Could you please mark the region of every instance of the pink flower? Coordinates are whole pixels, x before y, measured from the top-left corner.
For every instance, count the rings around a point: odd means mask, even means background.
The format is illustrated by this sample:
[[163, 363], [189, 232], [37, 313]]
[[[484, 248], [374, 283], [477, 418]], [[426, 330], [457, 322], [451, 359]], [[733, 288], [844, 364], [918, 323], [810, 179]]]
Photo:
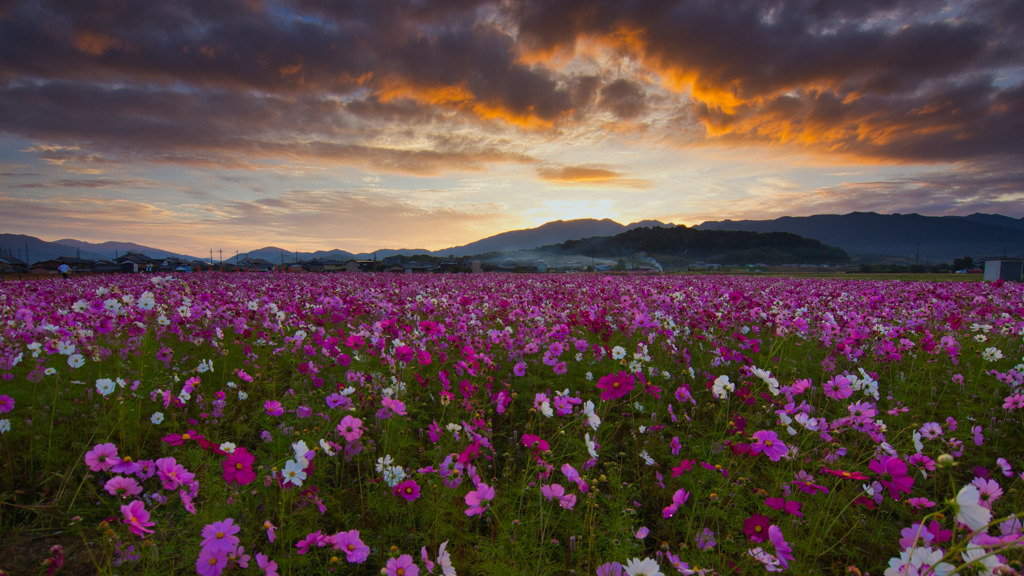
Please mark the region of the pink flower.
[[104, 487], [111, 495], [123, 498], [140, 494], [142, 492], [142, 488], [135, 479], [121, 476], [114, 476], [105, 483]]
[[311, 547], [318, 547], [323, 546], [327, 543], [328, 539], [323, 536], [322, 532], [319, 530], [309, 534], [297, 543], [295, 546], [298, 550], [297, 554], [301, 555], [306, 554]]
[[158, 476], [162, 482], [165, 489], [172, 490], [179, 486], [191, 483], [194, 478], [194, 474], [185, 469], [182, 465], [178, 464], [173, 457], [159, 458], [155, 463]]
[[623, 397], [631, 391], [635, 385], [635, 377], [627, 371], [622, 371], [616, 374], [610, 374], [599, 379], [597, 386], [602, 392], [600, 396], [602, 401], [607, 401]]
[[663, 517], [668, 518], [672, 517], [681, 505], [685, 503], [689, 498], [689, 494], [685, 489], [681, 488], [674, 493], [673, 497], [672, 504], [663, 509]]
[[792, 549], [785, 540], [779, 528], [775, 525], [770, 525], [768, 531], [769, 539], [775, 548], [776, 556], [779, 560], [784, 568], [788, 568], [790, 561], [795, 559], [792, 553]]
[[396, 485], [393, 490], [394, 494], [410, 502], [416, 500], [420, 495], [420, 489], [415, 480], [410, 479]]
[[823, 384], [825, 395], [830, 398], [835, 400], [839, 400], [847, 398], [852, 395], [853, 391], [850, 380], [844, 376], [840, 375], [829, 379], [827, 382]]
[[272, 524], [269, 520], [263, 522], [263, 527], [266, 531], [267, 537], [269, 542], [272, 543], [276, 540], [276, 531], [277, 527]]
[[337, 427], [337, 432], [345, 438], [349, 443], [359, 439], [364, 431], [361, 428], [362, 421], [347, 414], [341, 421]]
[[386, 567], [388, 576], [418, 576], [418, 567], [414, 562], [410, 555], [404, 554], [397, 558], [392, 558], [388, 560]]
[[145, 537], [145, 533], [154, 533], [149, 527], [155, 524], [149, 520], [150, 516], [149, 512], [145, 508], [143, 502], [135, 500], [127, 505], [121, 505], [121, 510], [123, 517], [123, 523], [128, 524], [131, 532], [141, 537]]
[[577, 501], [577, 496], [570, 494], [566, 494], [564, 487], [559, 484], [554, 484], [550, 485], [542, 485], [541, 490], [543, 496], [550, 501], [556, 499], [558, 500], [561, 507], [571, 510], [575, 505]]
[[0, 394], [0, 413], [6, 413], [12, 411], [15, 406], [15, 402], [13, 398], [8, 395], [4, 394]]
[[763, 453], [768, 456], [771, 461], [779, 461], [782, 457], [788, 453], [788, 448], [778, 437], [777, 432], [762, 430], [753, 434], [751, 446], [752, 451], [757, 454]]
[[102, 444], [98, 444], [85, 455], [85, 462], [93, 472], [107, 471], [120, 461], [117, 455], [117, 449], [113, 443], [106, 443]]
[[252, 482], [257, 477], [252, 467], [255, 457], [251, 454], [243, 447], [237, 447], [226, 459], [222, 461], [223, 473], [223, 478], [228, 484], [235, 482], [240, 485], [246, 485]]
[[284, 412], [281, 402], [274, 400], [266, 400], [264, 407], [267, 414], [274, 417], [281, 416]]
[[1006, 397], [1004, 403], [1002, 407], [1007, 410], [1019, 409], [1024, 408], [1024, 394], [1019, 393]]
[[386, 396], [382, 398], [382, 403], [384, 407], [389, 409], [398, 415], [406, 415], [407, 413], [405, 408], [405, 404], [401, 401], [392, 399]]
[[361, 541], [358, 530], [351, 530], [347, 532], [340, 532], [333, 537], [334, 547], [345, 552], [348, 563], [363, 563], [367, 558], [370, 551], [369, 547]]
[[264, 571], [264, 576], [279, 576], [277, 572], [278, 565], [266, 555], [261, 553], [256, 553], [257, 566]]
[[201, 533], [202, 538], [201, 545], [204, 549], [217, 550], [227, 553], [234, 550], [239, 545], [239, 539], [235, 536], [240, 530], [240, 526], [234, 525], [232, 517], [224, 520], [215, 522], [204, 527]]
[[465, 502], [468, 507], [465, 512], [467, 516], [479, 515], [486, 511], [488, 507], [485, 503], [491, 501], [495, 496], [495, 490], [484, 483], [479, 483], [476, 491], [470, 491], [464, 498]]
[[196, 561], [196, 568], [198, 573], [202, 576], [220, 576], [228, 564], [228, 551], [218, 549], [202, 548]]

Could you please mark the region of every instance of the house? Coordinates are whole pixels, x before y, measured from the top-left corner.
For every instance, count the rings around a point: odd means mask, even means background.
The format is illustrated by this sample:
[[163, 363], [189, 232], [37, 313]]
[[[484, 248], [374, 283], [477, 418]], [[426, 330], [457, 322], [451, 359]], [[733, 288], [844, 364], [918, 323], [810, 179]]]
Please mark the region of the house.
[[132, 272], [154, 272], [160, 264], [159, 260], [147, 256], [141, 253], [130, 251], [114, 259], [115, 263], [126, 265], [131, 264]]
[[348, 272], [371, 272], [377, 270], [377, 262], [373, 260], [362, 260], [350, 259], [344, 263], [344, 270]]
[[271, 272], [275, 270], [275, 265], [267, 260], [261, 258], [245, 257], [239, 261], [237, 265], [239, 270], [244, 270], [262, 272]]
[[986, 260], [984, 264], [984, 281], [997, 281], [999, 280], [1021, 282], [1024, 280], [1024, 259], [1018, 258], [992, 258]]
[[0, 272], [5, 273], [26, 273], [30, 270], [28, 264], [13, 256], [9, 255], [0, 255]]

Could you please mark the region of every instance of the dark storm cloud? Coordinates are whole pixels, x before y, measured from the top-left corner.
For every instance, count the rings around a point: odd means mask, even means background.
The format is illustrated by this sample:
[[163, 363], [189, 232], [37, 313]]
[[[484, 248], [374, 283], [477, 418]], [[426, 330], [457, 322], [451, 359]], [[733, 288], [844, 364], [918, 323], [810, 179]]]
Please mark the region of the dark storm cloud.
[[604, 86], [601, 90], [599, 105], [603, 108], [607, 109], [621, 119], [628, 119], [633, 118], [643, 113], [646, 108], [646, 93], [642, 86], [634, 82], [624, 79], [618, 79]]
[[[710, 135], [745, 141], [795, 142], [827, 151], [841, 150], [865, 156], [923, 160], [984, 155], [997, 151], [1014, 153], [1022, 147], [1018, 87], [1002, 88], [992, 80], [1000, 66], [1024, 64], [1020, 30], [1024, 21], [1024, 4], [1014, 0], [992, 0], [962, 5], [956, 2], [875, 0], [856, 2], [793, 0], [721, 2], [704, 1], [648, 2], [530, 0], [514, 4], [521, 42], [535, 50], [549, 51], [573, 46], [579, 37], [595, 38], [651, 66], [689, 90], [697, 113], [707, 122]], [[933, 19], [921, 20], [921, 13], [934, 15]]]
[[[57, 142], [89, 142], [98, 150], [157, 154], [165, 161], [244, 163], [244, 155], [307, 152], [426, 174], [441, 169], [450, 151], [394, 150], [368, 143], [385, 131], [403, 128], [410, 134], [443, 133], [453, 111], [462, 122], [496, 121], [508, 126], [548, 129], [586, 120], [595, 106], [628, 121], [641, 120], [651, 111], [652, 75], [682, 95], [713, 139], [793, 144], [817, 150], [911, 161], [931, 161], [1020, 153], [1022, 140], [1020, 80], [998, 79], [1003, 69], [1024, 64], [1024, 4], [1018, 0], [982, 0], [968, 3], [934, 0], [743, 0], [728, 2], [705, 0], [479, 0], [339, 2], [324, 0], [180, 0], [153, 2], [117, 0], [28, 0], [0, 4], [0, 132]], [[573, 50], [583, 37], [642, 66], [636, 78], [609, 73], [572, 73], [551, 63], [550, 53]], [[488, 149], [461, 165], [509, 160]]]

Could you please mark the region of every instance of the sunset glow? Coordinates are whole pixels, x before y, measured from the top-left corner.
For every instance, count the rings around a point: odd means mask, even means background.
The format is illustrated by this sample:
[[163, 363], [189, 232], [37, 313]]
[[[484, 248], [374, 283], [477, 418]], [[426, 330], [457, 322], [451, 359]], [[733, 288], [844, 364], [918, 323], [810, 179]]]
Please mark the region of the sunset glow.
[[198, 256], [217, 248], [245, 251], [274, 244], [291, 250], [409, 248], [437, 250], [548, 221], [587, 217], [697, 224], [709, 220], [873, 211], [949, 215], [981, 212], [1024, 217], [1024, 5], [1015, 0], [869, 0], [853, 3], [648, 1], [551, 2], [547, 0], [331, 3], [314, 0], [173, 0], [165, 2], [28, 0], [0, 7], [0, 231], [58, 239], [131, 241]]

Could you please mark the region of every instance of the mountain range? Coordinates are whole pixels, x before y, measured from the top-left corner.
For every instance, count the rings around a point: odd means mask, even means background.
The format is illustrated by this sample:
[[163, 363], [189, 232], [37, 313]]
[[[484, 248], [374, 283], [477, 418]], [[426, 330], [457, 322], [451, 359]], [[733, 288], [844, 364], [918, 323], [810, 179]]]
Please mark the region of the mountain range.
[[[1024, 254], [1024, 220], [989, 214], [933, 217], [916, 214], [879, 214], [871, 212], [854, 212], [843, 215], [819, 215], [803, 217], [784, 217], [771, 220], [708, 221], [692, 228], [700, 230], [746, 231], [763, 233], [785, 232], [816, 240], [826, 245], [841, 248], [858, 261], [943, 262], [966, 256], [981, 257]], [[616, 236], [628, 231], [644, 228], [671, 228], [675, 225], [650, 220], [624, 225], [609, 219], [575, 219], [550, 222], [535, 228], [504, 232], [464, 245], [433, 251], [422, 249], [382, 249], [374, 252], [352, 253], [339, 249], [311, 252], [297, 252], [277, 247], [264, 247], [239, 255], [265, 259], [275, 263], [316, 258], [334, 260], [385, 258], [389, 256], [425, 254], [438, 257], [458, 257], [550, 246], [574, 240]], [[140, 252], [155, 258], [174, 257], [206, 260], [204, 256], [186, 255], [128, 242], [93, 243], [67, 239], [49, 242], [30, 236], [15, 234], [0, 234], [0, 254], [7, 254], [32, 262], [72, 256], [95, 260], [110, 259], [129, 251]]]
[[1016, 219], [1000, 215], [984, 214], [933, 217], [916, 214], [880, 214], [872, 212], [854, 212], [843, 215], [818, 215], [803, 217], [783, 217], [772, 220], [709, 221], [696, 226], [697, 229], [766, 232], [787, 232], [818, 240], [827, 245], [841, 248], [859, 261], [874, 261], [894, 260], [906, 263], [936, 263], [966, 256], [977, 258], [1008, 256], [1020, 257], [1024, 252], [1024, 218]]

